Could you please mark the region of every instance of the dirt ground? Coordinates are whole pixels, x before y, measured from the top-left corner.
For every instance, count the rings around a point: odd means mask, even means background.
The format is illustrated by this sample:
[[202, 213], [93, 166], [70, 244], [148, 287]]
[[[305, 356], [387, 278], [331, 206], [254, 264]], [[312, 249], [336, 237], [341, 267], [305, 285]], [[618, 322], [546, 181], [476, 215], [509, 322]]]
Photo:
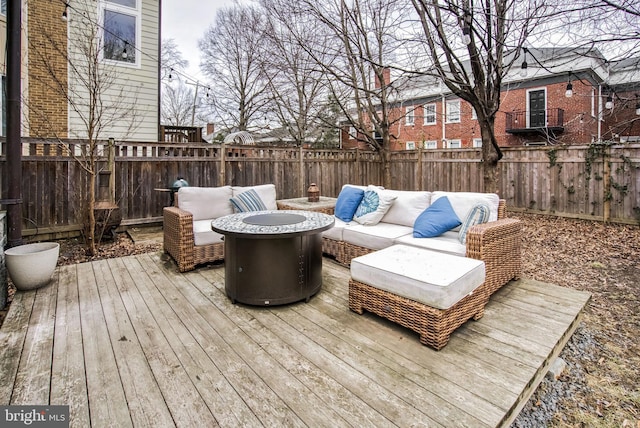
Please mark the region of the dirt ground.
[[[510, 217], [520, 218], [524, 224], [523, 258], [524, 262], [524, 277], [590, 292], [593, 296], [586, 310], [582, 326], [576, 334], [583, 343], [570, 345], [562, 355], [570, 367], [560, 381], [571, 385], [570, 393], [560, 397], [545, 419], [545, 425], [556, 427], [609, 427], [640, 428], [640, 305], [640, 227], [536, 215], [511, 213]], [[116, 241], [103, 243], [96, 256], [89, 258], [78, 240], [61, 240], [60, 265], [161, 250], [161, 243], [136, 244], [123, 232]], [[545, 400], [555, 399], [542, 391], [533, 398], [530, 407], [551, 408], [545, 405]], [[4, 316], [4, 310], [0, 314], [0, 324]]]

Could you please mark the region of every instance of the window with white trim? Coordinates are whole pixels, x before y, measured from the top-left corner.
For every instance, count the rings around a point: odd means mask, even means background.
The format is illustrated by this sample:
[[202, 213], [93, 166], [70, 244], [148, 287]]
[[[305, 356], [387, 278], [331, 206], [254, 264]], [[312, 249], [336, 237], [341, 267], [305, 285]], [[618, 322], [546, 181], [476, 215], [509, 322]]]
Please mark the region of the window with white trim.
[[424, 110], [423, 116], [424, 118], [424, 125], [432, 125], [436, 124], [436, 104], [434, 103], [428, 103], [430, 104], [425, 104], [423, 108]]
[[457, 148], [461, 148], [461, 140], [459, 139], [454, 139], [450, 140], [447, 140], [447, 148], [453, 149]]
[[103, 0], [100, 4], [100, 27], [102, 31], [103, 50], [102, 54], [104, 59], [124, 64], [130, 64], [135, 65], [139, 64], [139, 56], [137, 51], [140, 45], [140, 23], [141, 17], [140, 4], [141, 0]]
[[405, 149], [408, 150], [414, 150], [416, 149], [415, 142], [413, 141], [407, 141], [405, 144]]
[[426, 149], [437, 149], [437, 141], [433, 140], [428, 140], [423, 142], [423, 148]]
[[476, 120], [477, 120], [477, 113], [474, 107], [471, 107], [472, 111], [471, 119]]
[[349, 138], [354, 139], [358, 138], [357, 137], [357, 132], [355, 127], [354, 126], [350, 126], [349, 129], [348, 134], [349, 132]]
[[446, 102], [446, 123], [455, 123], [460, 122], [460, 100], [450, 100]]
[[405, 124], [408, 125], [414, 125], [415, 121], [415, 107], [413, 106], [408, 106], [410, 107], [406, 107], [405, 120]]
[[481, 148], [482, 146], [482, 138], [473, 138], [473, 139], [472, 143], [474, 148]]

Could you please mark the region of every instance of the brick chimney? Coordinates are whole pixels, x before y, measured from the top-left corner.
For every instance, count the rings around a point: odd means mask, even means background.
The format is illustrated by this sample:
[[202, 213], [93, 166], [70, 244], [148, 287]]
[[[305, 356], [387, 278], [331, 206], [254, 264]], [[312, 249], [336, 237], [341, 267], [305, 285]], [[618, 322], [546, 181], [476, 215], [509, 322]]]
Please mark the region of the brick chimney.
[[206, 128], [206, 135], [210, 135], [214, 133], [215, 128], [213, 123], [207, 123]]
[[[382, 72], [385, 85], [387, 87], [390, 83], [390, 77], [391, 79], [390, 72], [390, 68], [386, 67], [385, 67]], [[380, 81], [377, 75], [375, 75], [375, 88], [380, 88], [381, 86]]]

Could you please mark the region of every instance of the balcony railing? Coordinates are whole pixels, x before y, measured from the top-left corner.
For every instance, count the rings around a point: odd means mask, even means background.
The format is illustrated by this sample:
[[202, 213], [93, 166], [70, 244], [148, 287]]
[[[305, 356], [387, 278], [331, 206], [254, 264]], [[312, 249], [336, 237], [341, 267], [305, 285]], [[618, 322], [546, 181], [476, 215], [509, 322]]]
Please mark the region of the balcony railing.
[[161, 141], [165, 142], [182, 143], [187, 143], [191, 142], [202, 143], [202, 129], [199, 127], [179, 126], [165, 125], [161, 125]]
[[537, 133], [560, 133], [564, 131], [564, 110], [560, 108], [552, 108], [538, 114], [531, 115], [531, 112], [521, 111], [510, 112], [506, 113], [506, 132], [514, 134]]

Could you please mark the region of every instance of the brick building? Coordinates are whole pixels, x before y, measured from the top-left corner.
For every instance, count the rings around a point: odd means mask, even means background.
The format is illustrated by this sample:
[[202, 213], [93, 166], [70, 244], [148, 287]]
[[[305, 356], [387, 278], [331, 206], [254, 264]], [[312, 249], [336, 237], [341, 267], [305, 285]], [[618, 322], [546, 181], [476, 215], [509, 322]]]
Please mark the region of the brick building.
[[[499, 144], [504, 147], [518, 147], [531, 145], [586, 144], [600, 140], [633, 141], [640, 139], [640, 66], [638, 57], [610, 64], [598, 51], [579, 51], [561, 48], [528, 49], [526, 53], [528, 66], [525, 73], [516, 65], [503, 81], [500, 109], [496, 116], [495, 133]], [[394, 122], [391, 132], [393, 137], [391, 150], [482, 147], [479, 125], [471, 105], [450, 93], [446, 87], [433, 77], [422, 77], [399, 83], [401, 95], [391, 115]], [[357, 141], [355, 130], [344, 127], [342, 134], [342, 148], [364, 147], [364, 143]]]

